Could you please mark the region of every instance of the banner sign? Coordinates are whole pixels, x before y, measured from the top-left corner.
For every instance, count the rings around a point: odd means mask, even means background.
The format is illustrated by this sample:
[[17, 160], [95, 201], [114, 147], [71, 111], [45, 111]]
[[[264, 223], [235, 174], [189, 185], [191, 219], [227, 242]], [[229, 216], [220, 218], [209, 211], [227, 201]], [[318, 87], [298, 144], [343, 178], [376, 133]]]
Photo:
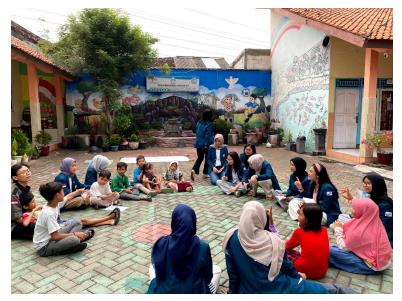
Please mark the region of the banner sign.
[[146, 77], [146, 90], [149, 92], [199, 92], [199, 78], [196, 77], [186, 78], [162, 77], [153, 77]]

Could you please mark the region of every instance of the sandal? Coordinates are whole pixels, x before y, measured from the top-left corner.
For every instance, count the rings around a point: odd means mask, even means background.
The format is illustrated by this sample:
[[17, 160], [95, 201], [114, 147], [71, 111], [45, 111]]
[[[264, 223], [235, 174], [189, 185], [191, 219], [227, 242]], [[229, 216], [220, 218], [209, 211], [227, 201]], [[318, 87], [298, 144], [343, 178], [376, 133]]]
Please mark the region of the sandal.
[[120, 217], [120, 210], [119, 208], [115, 208], [112, 212], [113, 213], [115, 213], [114, 224], [115, 225], [117, 225], [119, 223]]
[[84, 232], [86, 236], [84, 240], [85, 241], [86, 241], [92, 238], [92, 236], [93, 238], [95, 234], [95, 230], [93, 229], [89, 229], [82, 231]]

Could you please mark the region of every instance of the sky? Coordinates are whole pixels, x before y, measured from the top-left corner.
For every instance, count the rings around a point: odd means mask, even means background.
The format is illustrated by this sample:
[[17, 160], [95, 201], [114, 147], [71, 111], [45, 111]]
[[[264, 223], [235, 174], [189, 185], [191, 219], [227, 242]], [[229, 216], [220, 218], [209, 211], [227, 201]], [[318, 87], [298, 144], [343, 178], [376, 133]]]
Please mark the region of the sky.
[[[252, 7], [233, 6], [225, 8], [218, 7], [214, 10], [206, 7], [193, 8], [161, 6], [152, 7], [142, 6], [138, 8], [123, 8], [130, 18], [133, 25], [139, 25], [143, 30], [158, 38], [159, 42], [155, 44], [159, 57], [178, 56], [224, 57], [229, 64], [246, 48], [270, 49], [270, 15], [269, 10]], [[76, 13], [81, 9], [73, 8], [62, 8], [55, 6], [44, 8], [16, 8], [11, 10], [11, 19], [32, 32], [44, 38], [54, 41], [58, 39], [57, 30], [61, 25], [67, 23], [67, 15]]]

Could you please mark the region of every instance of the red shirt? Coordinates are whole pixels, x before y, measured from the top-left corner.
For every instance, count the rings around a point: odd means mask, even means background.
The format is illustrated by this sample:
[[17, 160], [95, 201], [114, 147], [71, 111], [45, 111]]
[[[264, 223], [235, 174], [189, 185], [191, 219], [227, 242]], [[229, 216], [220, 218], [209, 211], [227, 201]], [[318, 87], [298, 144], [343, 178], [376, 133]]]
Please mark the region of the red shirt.
[[312, 279], [319, 279], [324, 277], [328, 269], [329, 247], [329, 240], [327, 230], [325, 227], [321, 227], [321, 231], [306, 231], [303, 229], [299, 228], [294, 231], [291, 237], [286, 243], [286, 249], [292, 249], [300, 245], [301, 247], [301, 255], [295, 262], [295, 267], [298, 272], [306, 273], [307, 278]]

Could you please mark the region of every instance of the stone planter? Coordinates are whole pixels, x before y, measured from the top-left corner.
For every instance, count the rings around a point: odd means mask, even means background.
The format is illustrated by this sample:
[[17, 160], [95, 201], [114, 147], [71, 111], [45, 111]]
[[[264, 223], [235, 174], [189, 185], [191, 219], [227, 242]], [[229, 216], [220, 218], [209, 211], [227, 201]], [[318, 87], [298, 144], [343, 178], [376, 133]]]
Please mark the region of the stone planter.
[[390, 165], [392, 163], [393, 159], [393, 153], [377, 153], [377, 162], [380, 164], [386, 165]]
[[110, 146], [110, 150], [116, 152], [118, 151], [119, 147], [118, 145], [112, 145], [114, 146]]
[[278, 143], [278, 134], [268, 134], [268, 139], [272, 146], [273, 145], [277, 145]]
[[129, 142], [129, 148], [132, 150], [138, 149], [139, 147], [139, 142]]
[[16, 162], [17, 163], [21, 163], [22, 161], [22, 157], [24, 156], [15, 156], [14, 159]]
[[238, 143], [238, 134], [236, 133], [230, 133], [228, 136], [228, 144], [231, 145], [237, 145]]

